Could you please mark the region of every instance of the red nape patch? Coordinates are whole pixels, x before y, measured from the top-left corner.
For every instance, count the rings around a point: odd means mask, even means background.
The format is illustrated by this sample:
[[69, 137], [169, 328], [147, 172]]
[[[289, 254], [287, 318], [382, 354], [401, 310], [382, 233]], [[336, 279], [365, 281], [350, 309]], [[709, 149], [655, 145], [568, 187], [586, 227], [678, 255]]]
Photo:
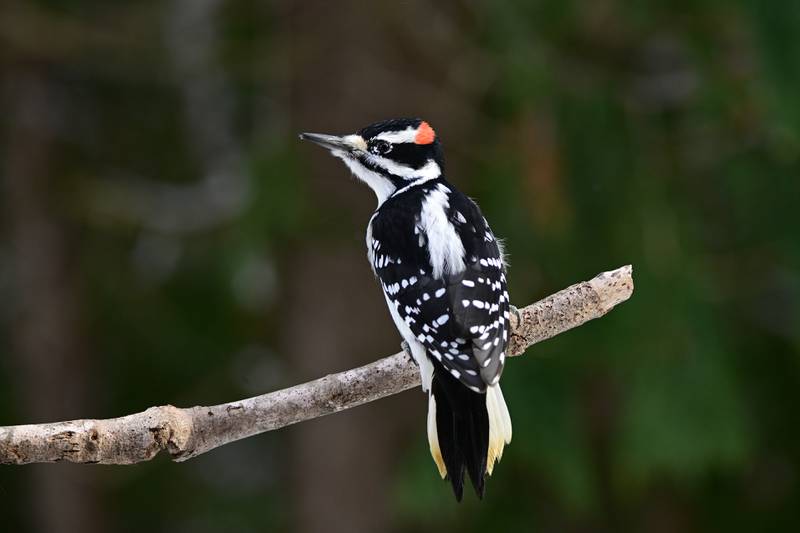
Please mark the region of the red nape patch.
[[430, 144], [434, 142], [435, 137], [435, 133], [434, 131], [427, 122], [423, 121], [418, 128], [415, 138], [415, 144]]

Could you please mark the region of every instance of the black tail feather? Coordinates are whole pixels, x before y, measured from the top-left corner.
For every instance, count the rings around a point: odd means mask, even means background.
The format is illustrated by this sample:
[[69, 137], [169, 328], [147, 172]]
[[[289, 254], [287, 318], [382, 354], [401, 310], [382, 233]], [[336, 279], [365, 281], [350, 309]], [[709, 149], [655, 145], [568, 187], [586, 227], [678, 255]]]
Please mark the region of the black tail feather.
[[482, 498], [484, 493], [489, 437], [489, 422], [485, 394], [476, 393], [466, 387], [444, 369], [436, 367], [431, 390], [436, 402], [436, 421], [439, 446], [457, 502], [462, 500], [465, 470], [469, 476], [477, 495]]

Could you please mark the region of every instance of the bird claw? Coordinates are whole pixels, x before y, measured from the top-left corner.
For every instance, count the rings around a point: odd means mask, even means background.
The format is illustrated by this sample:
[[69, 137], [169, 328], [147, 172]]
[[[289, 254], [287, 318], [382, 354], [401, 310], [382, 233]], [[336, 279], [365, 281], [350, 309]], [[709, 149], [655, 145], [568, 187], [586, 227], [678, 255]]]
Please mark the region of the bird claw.
[[509, 310], [516, 318], [516, 326], [519, 326], [522, 322], [522, 316], [519, 310], [513, 305], [509, 305]]
[[417, 363], [411, 351], [409, 343], [407, 341], [403, 340], [401, 343], [401, 348], [409, 358], [416, 366], [418, 364]]

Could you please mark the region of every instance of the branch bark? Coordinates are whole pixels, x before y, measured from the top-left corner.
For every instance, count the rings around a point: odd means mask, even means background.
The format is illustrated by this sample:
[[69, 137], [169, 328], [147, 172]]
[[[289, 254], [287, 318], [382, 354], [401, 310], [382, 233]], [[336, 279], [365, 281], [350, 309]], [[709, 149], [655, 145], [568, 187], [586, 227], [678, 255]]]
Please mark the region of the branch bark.
[[[401, 352], [367, 365], [278, 391], [234, 402], [206, 407], [179, 408], [169, 405], [150, 408], [142, 412], [118, 418], [97, 420], [90, 419], [51, 423], [0, 427], [0, 464], [22, 464], [65, 461], [79, 463], [132, 464], [150, 460], [164, 449], [177, 461], [184, 461], [230, 442], [353, 407], [413, 388], [420, 384], [418, 371], [405, 353]], [[512, 316], [512, 334], [508, 351], [509, 356], [520, 355], [530, 346], [603, 315], [630, 297], [633, 291], [632, 267], [628, 265], [612, 271], [602, 273], [591, 280], [573, 285], [544, 299], [519, 310], [519, 320]]]

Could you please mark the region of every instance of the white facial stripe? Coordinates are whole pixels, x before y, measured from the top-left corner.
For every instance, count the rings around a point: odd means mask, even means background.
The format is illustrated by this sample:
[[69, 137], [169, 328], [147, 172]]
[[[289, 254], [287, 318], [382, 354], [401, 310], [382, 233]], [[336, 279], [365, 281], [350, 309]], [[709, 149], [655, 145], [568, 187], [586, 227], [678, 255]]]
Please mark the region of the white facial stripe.
[[384, 169], [390, 173], [399, 177], [406, 178], [412, 177], [412, 176], [416, 169], [403, 165], [399, 164], [392, 160], [384, 157], [368, 153], [367, 158], [371, 163]]
[[438, 177], [441, 173], [441, 169], [435, 161], [431, 159], [422, 167], [418, 169], [399, 164], [392, 160], [381, 156], [377, 156], [369, 153], [366, 158], [375, 165], [381, 167], [393, 175], [409, 180], [414, 180], [422, 178]]
[[431, 159], [424, 166], [417, 170], [413, 176], [416, 179], [423, 179], [428, 180], [438, 178], [441, 174], [441, 170], [439, 166], [435, 161]]
[[[441, 173], [439, 168], [435, 162], [431, 161], [419, 171], [425, 171], [425, 175], [420, 177], [407, 185], [397, 190], [393, 195], [401, 194], [413, 187], [420, 185], [436, 178], [440, 177]], [[432, 166], [429, 170], [427, 167], [432, 163], [435, 165], [435, 170]]]
[[414, 142], [417, 134], [417, 128], [409, 127], [404, 130], [387, 132], [383, 132], [377, 135], [375, 138], [381, 140], [392, 143], [409, 143]]
[[[364, 182], [375, 192], [379, 205], [396, 192], [396, 188], [392, 181], [386, 177], [363, 166], [359, 161], [345, 155], [333, 153], [344, 161], [348, 167], [360, 180]], [[400, 188], [398, 192], [407, 190], [411, 187], [440, 177], [441, 171], [437, 163], [430, 159], [422, 168], [415, 170], [408, 167], [396, 166], [411, 171], [402, 176], [402, 177], [410, 182], [406, 187]]]

